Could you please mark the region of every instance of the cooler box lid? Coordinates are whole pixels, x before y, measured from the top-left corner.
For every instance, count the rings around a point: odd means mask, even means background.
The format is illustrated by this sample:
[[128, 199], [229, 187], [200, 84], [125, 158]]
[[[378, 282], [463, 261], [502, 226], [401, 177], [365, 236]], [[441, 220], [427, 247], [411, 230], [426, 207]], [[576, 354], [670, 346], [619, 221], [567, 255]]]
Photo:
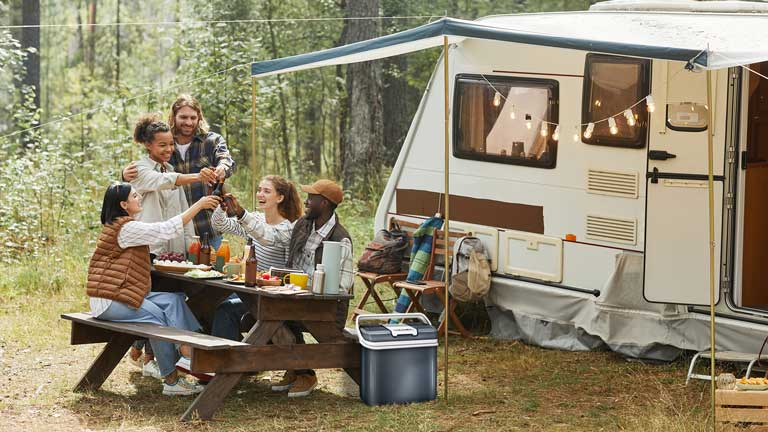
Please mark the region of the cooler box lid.
[[398, 324], [381, 324], [359, 325], [358, 336], [359, 341], [363, 347], [374, 350], [414, 348], [437, 346], [438, 342], [437, 330], [430, 324], [424, 323], [402, 323]]

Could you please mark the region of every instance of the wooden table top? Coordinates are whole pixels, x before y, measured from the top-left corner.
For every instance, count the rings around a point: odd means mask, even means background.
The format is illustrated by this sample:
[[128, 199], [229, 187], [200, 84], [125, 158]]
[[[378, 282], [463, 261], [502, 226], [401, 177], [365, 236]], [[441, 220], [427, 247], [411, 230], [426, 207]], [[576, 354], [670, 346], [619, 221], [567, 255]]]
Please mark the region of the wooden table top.
[[330, 300], [347, 300], [354, 297], [349, 294], [327, 295], [314, 294], [310, 291], [306, 291], [311, 294], [291, 295], [281, 294], [268, 291], [260, 287], [248, 287], [238, 284], [228, 283], [221, 279], [201, 279], [188, 277], [181, 274], [156, 270], [152, 270], [153, 274], [164, 278], [173, 279], [201, 285], [215, 287], [237, 292], [266, 297], [290, 299]]

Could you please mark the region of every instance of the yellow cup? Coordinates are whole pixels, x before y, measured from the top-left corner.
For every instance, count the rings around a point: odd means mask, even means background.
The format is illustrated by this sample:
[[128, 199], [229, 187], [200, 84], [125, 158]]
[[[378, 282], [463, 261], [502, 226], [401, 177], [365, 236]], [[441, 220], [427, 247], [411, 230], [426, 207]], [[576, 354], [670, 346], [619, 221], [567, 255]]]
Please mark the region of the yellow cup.
[[307, 289], [308, 279], [308, 274], [302, 273], [291, 273], [284, 276], [283, 281], [285, 283], [290, 283], [299, 286], [303, 289]]

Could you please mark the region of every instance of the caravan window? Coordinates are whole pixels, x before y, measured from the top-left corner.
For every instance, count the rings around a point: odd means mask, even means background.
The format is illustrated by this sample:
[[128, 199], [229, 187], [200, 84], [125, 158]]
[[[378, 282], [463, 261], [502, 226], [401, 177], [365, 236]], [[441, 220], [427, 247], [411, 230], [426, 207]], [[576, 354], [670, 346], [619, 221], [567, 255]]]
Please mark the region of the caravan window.
[[[650, 93], [649, 80], [650, 64], [649, 60], [590, 53], [586, 57], [583, 95], [582, 124], [595, 123], [594, 130], [590, 138], [582, 136], [583, 142], [590, 144], [636, 148], [644, 148], [647, 136], [648, 114], [644, 101], [630, 110], [635, 119], [635, 125], [631, 126], [623, 112], [629, 107], [644, 98]], [[611, 134], [609, 124], [605, 119], [613, 115], [618, 129], [617, 134]], [[582, 133], [586, 127], [582, 125]]]
[[462, 74], [457, 76], [454, 97], [454, 129], [454, 156], [460, 158], [554, 169], [556, 164], [557, 142], [552, 137], [555, 127], [547, 122], [558, 123], [558, 81], [552, 80]]

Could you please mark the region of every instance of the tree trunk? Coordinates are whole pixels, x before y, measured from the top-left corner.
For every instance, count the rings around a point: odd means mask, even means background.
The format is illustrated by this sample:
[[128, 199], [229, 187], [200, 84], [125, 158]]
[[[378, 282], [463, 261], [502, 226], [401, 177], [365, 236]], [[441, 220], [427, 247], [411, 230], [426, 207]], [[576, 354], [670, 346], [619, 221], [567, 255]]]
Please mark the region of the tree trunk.
[[[382, 145], [383, 114], [381, 92], [381, 63], [377, 61], [351, 64], [347, 66], [347, 91], [349, 124], [344, 148], [343, 171], [345, 188], [355, 190], [363, 198], [367, 197], [373, 187], [378, 185], [380, 166], [379, 156]], [[351, 43], [379, 36], [380, 23], [376, 20], [348, 20], [347, 37], [346, 42]], [[379, 15], [379, 0], [356, 0], [347, 3], [347, 17], [366, 17]]]
[[[408, 130], [413, 113], [411, 98], [408, 91], [408, 83], [406, 78], [407, 70], [407, 57], [402, 56], [390, 57], [383, 60], [383, 89], [382, 93], [383, 113], [383, 122], [386, 126], [383, 131], [382, 162], [387, 166], [393, 166], [397, 158]], [[383, 16], [405, 16], [409, 14], [408, 2], [403, 0], [385, 0], [383, 4]], [[406, 29], [397, 20], [386, 20], [384, 24], [388, 33], [392, 33]]]
[[115, 69], [115, 73], [114, 86], [119, 93], [120, 83], [120, 68], [121, 64], [120, 59], [121, 55], [120, 34], [120, 25], [121, 21], [120, 14], [120, 8], [121, 0], [116, 0], [116, 22], [117, 24], [115, 28], [115, 63], [116, 61]]
[[89, 33], [87, 55], [86, 61], [92, 76], [93, 74], [95, 63], [96, 36], [95, 32], [96, 28], [95, 26], [97, 18], [97, 0], [90, 0], [88, 4], [88, 35]]
[[[31, 89], [33, 92], [30, 111], [35, 112], [40, 108], [40, 12], [40, 4], [39, 0], [24, 0], [22, 3], [22, 25], [31, 27], [23, 27], [21, 35], [21, 47], [27, 51], [24, 61], [25, 73], [22, 84], [25, 89]], [[29, 134], [25, 134], [22, 140], [22, 145], [26, 147], [30, 145], [35, 141], [33, 132]]]

